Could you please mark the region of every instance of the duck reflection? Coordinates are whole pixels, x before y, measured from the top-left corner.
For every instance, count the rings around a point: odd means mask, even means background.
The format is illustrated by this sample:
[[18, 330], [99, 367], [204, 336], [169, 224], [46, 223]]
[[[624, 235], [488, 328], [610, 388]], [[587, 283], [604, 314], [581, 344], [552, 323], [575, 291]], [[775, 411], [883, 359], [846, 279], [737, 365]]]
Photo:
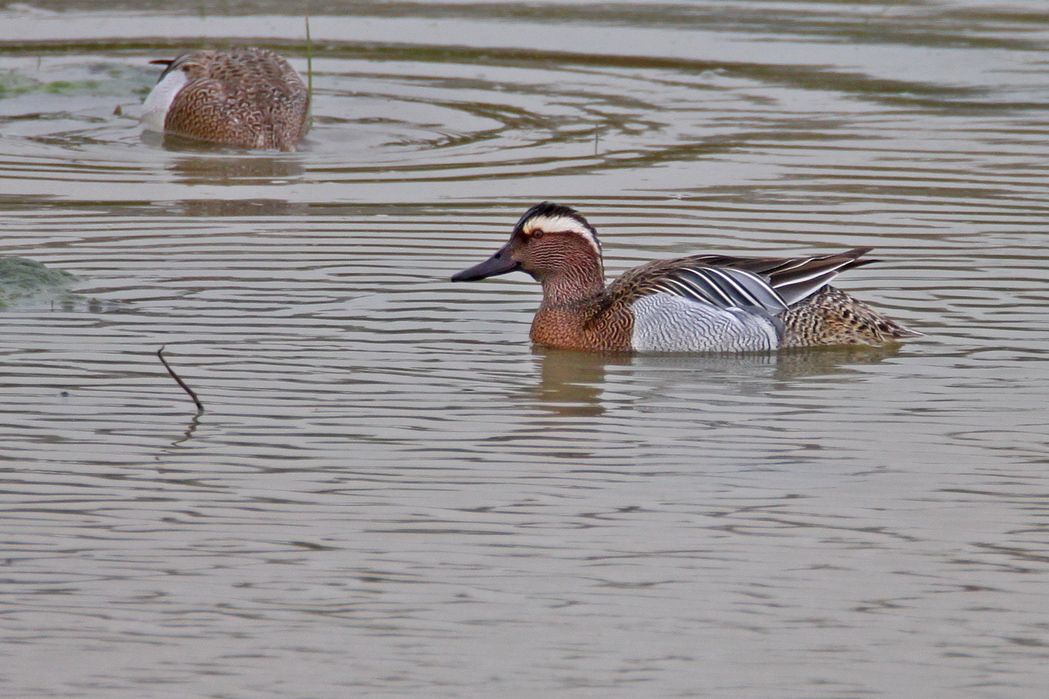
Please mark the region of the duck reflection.
[[711, 354], [705, 355], [671, 354], [635, 355], [631, 365], [641, 368], [671, 369], [689, 373], [701, 373], [706, 381], [744, 377], [749, 379], [763, 377], [773, 381], [781, 381], [816, 376], [824, 376], [848, 373], [858, 364], [874, 364], [899, 353], [902, 345], [897, 343], [880, 346], [831, 346], [790, 349], [772, 353]]
[[[194, 216], [271, 215], [305, 214], [308, 208], [306, 203], [274, 198], [256, 198], [251, 194], [268, 195], [279, 194], [281, 186], [301, 179], [305, 172], [303, 161], [299, 155], [225, 152], [215, 147], [170, 135], [161, 136], [147, 132], [143, 138], [153, 137], [163, 141], [164, 148], [173, 152], [167, 163], [167, 169], [173, 176], [173, 182], [180, 185], [237, 188], [242, 191], [231, 191], [229, 196], [202, 196], [198, 199], [187, 199], [182, 202], [183, 213]], [[246, 191], [257, 187], [259, 192]]]
[[630, 355], [593, 353], [559, 349], [535, 345], [532, 349], [540, 367], [541, 383], [533, 389], [536, 398], [548, 409], [561, 415], [584, 416], [600, 415], [605, 411], [600, 397], [605, 384], [606, 369], [610, 366], [628, 366], [633, 359]]
[[786, 380], [810, 376], [849, 373], [855, 365], [874, 364], [899, 354], [904, 345], [896, 343], [878, 346], [840, 346], [796, 349], [783, 351], [776, 355], [776, 369], [774, 377], [778, 380]]
[[194, 199], [181, 201], [177, 203], [178, 212], [185, 216], [206, 218], [236, 216], [267, 216], [304, 215], [308, 212], [308, 205], [301, 202], [292, 202], [275, 199]]
[[281, 154], [224, 152], [212, 146], [203, 145], [175, 137], [165, 136], [163, 147], [177, 155], [170, 163], [168, 169], [178, 177], [177, 182], [190, 185], [226, 185], [233, 184], [255, 186], [282, 184], [301, 178], [305, 171], [301, 156]]
[[529, 391], [544, 407], [554, 413], [569, 416], [590, 416], [604, 414], [606, 400], [602, 397], [608, 387], [606, 377], [611, 367], [628, 367], [638, 370], [659, 372], [661, 385], [669, 379], [675, 383], [732, 383], [747, 386], [746, 393], [755, 390], [754, 379], [767, 390], [779, 382], [814, 376], [823, 376], [849, 373], [858, 364], [874, 364], [899, 354], [902, 344], [892, 344], [881, 346], [844, 346], [807, 348], [768, 353], [716, 354], [609, 354], [582, 352], [534, 346], [533, 351], [540, 373], [540, 384]]

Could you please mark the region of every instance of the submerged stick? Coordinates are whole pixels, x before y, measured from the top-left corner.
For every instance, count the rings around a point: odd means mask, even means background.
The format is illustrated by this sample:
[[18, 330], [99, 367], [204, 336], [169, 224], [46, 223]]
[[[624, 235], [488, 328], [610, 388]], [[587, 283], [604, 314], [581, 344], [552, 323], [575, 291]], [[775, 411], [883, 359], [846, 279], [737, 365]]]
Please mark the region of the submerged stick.
[[187, 394], [191, 397], [198, 409], [198, 413], [204, 411], [204, 407], [196, 394], [176, 373], [168, 363], [164, 357], [163, 352], [166, 346], [162, 346], [157, 352], [157, 356], [170, 375]]

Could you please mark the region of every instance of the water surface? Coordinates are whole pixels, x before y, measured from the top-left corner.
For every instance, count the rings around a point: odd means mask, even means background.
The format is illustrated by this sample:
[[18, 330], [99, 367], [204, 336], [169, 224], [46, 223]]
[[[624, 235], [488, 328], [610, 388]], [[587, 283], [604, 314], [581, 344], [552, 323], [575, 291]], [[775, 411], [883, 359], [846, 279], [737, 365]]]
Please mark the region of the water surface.
[[[20, 697], [672, 696], [777, 697], [1041, 697], [1049, 677], [1049, 478], [1049, 320], [1045, 249], [1049, 14], [1039, 3], [939, 2], [909, 5], [854, 2], [592, 3], [370, 3], [311, 6], [312, 51], [307, 52], [302, 10], [275, 3], [233, 3], [216, 14], [137, 3], [45, 3], [0, 9], [0, 251], [77, 275], [76, 297], [28, 296], [0, 311], [1, 694]], [[872, 245], [882, 263], [848, 273], [841, 286], [926, 335], [893, 349], [807, 351], [755, 357], [611, 357], [533, 349], [526, 338], [539, 289], [523, 275], [452, 286], [447, 277], [495, 251], [525, 208], [546, 198], [577, 206], [601, 232], [610, 274], [656, 258], [702, 251], [785, 255]], [[159, 70], [147, 62], [189, 47], [235, 41], [279, 48], [304, 72], [312, 52], [315, 124], [303, 152], [283, 155], [171, 147], [142, 136], [134, 116]], [[159, 346], [207, 406], [201, 415], [156, 360]]]

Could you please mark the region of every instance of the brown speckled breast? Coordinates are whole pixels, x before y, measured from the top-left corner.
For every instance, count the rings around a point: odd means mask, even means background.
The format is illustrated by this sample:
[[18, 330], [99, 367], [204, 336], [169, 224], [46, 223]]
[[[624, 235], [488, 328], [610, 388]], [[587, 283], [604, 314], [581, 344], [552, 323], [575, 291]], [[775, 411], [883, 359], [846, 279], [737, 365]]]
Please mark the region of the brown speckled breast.
[[633, 318], [626, 304], [614, 300], [610, 303], [589, 299], [585, 302], [570, 306], [542, 307], [538, 310], [532, 324], [530, 337], [533, 342], [546, 346], [573, 350], [619, 352], [631, 351], [631, 340], [633, 328]]

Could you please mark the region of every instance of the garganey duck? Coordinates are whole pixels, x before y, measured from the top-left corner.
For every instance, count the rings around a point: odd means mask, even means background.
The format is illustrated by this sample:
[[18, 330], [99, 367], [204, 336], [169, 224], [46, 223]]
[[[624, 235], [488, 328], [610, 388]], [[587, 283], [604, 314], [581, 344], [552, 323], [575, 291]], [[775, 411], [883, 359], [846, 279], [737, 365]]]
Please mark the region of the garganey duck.
[[530, 337], [537, 344], [575, 350], [661, 352], [736, 352], [825, 345], [877, 345], [920, 334], [876, 312], [828, 283], [841, 272], [874, 261], [858, 259], [872, 248], [860, 248], [833, 254], [793, 258], [757, 258], [703, 255], [653, 262], [631, 269], [606, 287], [600, 243], [594, 228], [574, 209], [545, 201], [527, 211], [515, 225], [509, 242], [486, 261], [454, 275], [451, 281], [473, 281], [522, 269], [543, 285], [543, 300], [533, 320]]
[[148, 130], [239, 148], [294, 151], [309, 127], [309, 96], [307, 87], [300, 76], [282, 56], [270, 50], [257, 48], [234, 48], [227, 50], [204, 50], [183, 54], [172, 60], [152, 61], [167, 66], [144, 103], [142, 122]]

